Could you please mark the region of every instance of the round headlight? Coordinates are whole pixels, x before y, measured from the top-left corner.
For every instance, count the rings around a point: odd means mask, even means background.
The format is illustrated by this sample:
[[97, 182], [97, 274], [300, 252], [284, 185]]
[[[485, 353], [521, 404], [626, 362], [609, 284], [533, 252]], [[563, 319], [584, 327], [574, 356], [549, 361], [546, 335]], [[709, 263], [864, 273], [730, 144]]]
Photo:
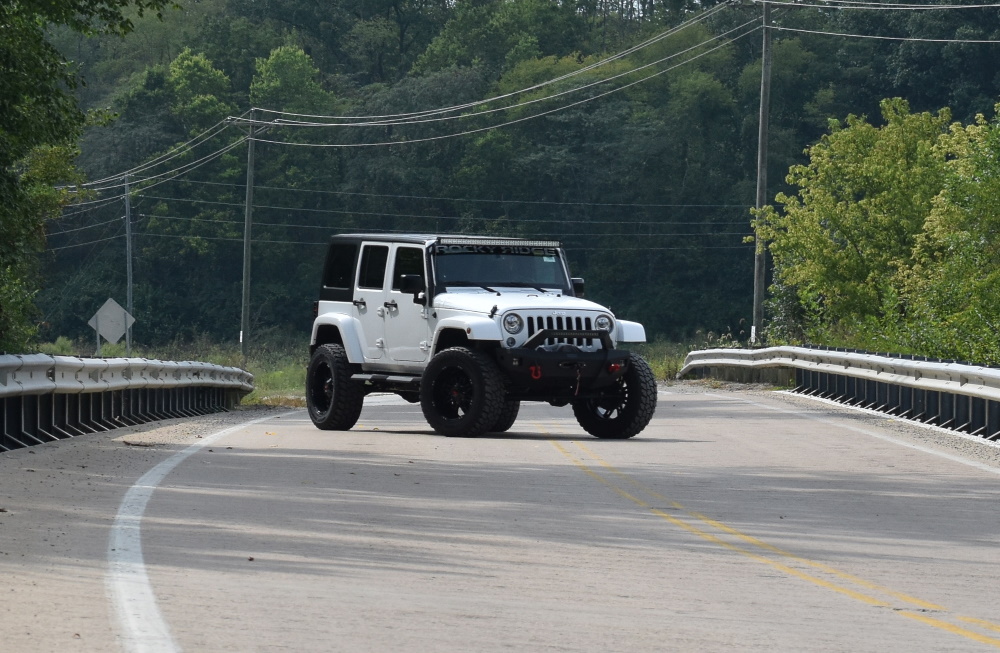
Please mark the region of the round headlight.
[[605, 315], [601, 315], [596, 318], [595, 323], [595, 328], [598, 330], [607, 331], [611, 331], [613, 324], [613, 322], [611, 318]]
[[503, 325], [506, 331], [511, 334], [516, 334], [522, 331], [524, 324], [523, 320], [517, 313], [509, 313], [503, 317]]

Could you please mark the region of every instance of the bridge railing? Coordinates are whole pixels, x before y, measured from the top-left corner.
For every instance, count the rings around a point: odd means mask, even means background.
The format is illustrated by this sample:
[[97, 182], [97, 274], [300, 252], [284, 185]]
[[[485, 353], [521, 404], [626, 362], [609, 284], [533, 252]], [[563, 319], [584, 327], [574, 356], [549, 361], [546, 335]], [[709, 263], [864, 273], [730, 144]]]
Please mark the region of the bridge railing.
[[71, 437], [159, 420], [231, 410], [253, 388], [253, 376], [241, 369], [198, 362], [176, 362], [131, 358], [89, 359], [39, 355], [0, 355], [0, 452]]
[[696, 376], [739, 382], [764, 382], [793, 388], [795, 392], [829, 399], [993, 440], [1000, 438], [1000, 369], [955, 362], [905, 359], [888, 355], [794, 347], [775, 347], [762, 349], [715, 349], [690, 352], [677, 378]]

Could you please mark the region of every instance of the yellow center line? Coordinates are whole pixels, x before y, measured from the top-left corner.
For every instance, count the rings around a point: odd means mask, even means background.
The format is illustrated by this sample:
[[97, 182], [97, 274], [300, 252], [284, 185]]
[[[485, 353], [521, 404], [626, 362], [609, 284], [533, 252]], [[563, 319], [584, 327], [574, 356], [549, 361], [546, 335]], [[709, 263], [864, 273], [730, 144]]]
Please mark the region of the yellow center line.
[[[931, 617], [926, 615], [905, 610], [899, 610], [896, 614], [915, 620], [951, 633], [963, 636], [972, 640], [1000, 648], [1000, 640], [995, 638], [980, 634], [942, 620]], [[991, 625], [990, 627], [996, 630], [996, 627]]]
[[[590, 467], [588, 462], [576, 456], [556, 441], [550, 440], [552, 445], [583, 472], [624, 498], [672, 524], [696, 536], [790, 575], [873, 606], [892, 607], [889, 603], [872, 596], [809, 574], [725, 540], [689, 522], [652, 505], [627, 491]], [[920, 608], [948, 612], [946, 608], [879, 585], [818, 562], [807, 559], [769, 544], [700, 513], [692, 511], [654, 491], [617, 469], [583, 444], [574, 441], [575, 445], [587, 454], [594, 462], [648, 495], [666, 503], [694, 519], [737, 538], [750, 545], [812, 567], [871, 590], [878, 591]], [[957, 625], [916, 612], [896, 609], [895, 613], [947, 632], [1000, 648], [1000, 639], [980, 634]], [[1000, 627], [988, 621], [955, 615], [958, 620], [999, 632]]]
[[902, 601], [926, 610], [947, 611], [945, 607], [891, 589], [842, 571], [823, 563], [802, 557], [744, 533], [733, 527], [691, 510], [645, 486], [632, 477], [622, 472], [610, 464], [582, 443], [574, 443], [599, 464], [630, 484], [635, 486], [656, 499], [667, 502], [673, 507], [717, 529], [730, 534], [752, 545], [820, 570], [871, 590], [882, 592]]
[[971, 617], [959, 616], [958, 619], [964, 622], [977, 625], [986, 629], [996, 632], [1000, 632], [1000, 625], [981, 619]]

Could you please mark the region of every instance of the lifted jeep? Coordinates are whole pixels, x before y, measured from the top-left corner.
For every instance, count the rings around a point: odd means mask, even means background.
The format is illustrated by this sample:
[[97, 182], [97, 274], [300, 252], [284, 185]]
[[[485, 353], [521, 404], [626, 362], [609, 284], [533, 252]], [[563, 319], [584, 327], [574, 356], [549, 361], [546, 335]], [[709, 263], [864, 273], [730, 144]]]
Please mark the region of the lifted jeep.
[[583, 280], [571, 278], [559, 242], [467, 236], [349, 234], [332, 237], [325, 263], [319, 301], [315, 304], [306, 387], [307, 405], [311, 419], [319, 429], [346, 430], [356, 425], [367, 393], [392, 392], [420, 406], [429, 425], [446, 436], [471, 436], [508, 430], [516, 420], [521, 401], [544, 401], [556, 406], [571, 405], [579, 425], [598, 438], [625, 439], [640, 433], [653, 417], [657, 396], [655, 377], [646, 361], [636, 354], [616, 348], [618, 342], [645, 342], [645, 332], [641, 324], [616, 319], [608, 309], [583, 298]]

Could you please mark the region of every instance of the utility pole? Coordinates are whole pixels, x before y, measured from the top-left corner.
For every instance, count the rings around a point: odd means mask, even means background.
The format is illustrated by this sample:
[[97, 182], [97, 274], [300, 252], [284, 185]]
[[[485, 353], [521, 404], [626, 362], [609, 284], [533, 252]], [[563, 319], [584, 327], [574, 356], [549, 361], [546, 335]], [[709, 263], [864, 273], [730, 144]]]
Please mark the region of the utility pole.
[[243, 252], [243, 258], [242, 305], [240, 339], [241, 365], [246, 370], [247, 354], [247, 342], [249, 338], [249, 307], [250, 285], [251, 255], [251, 241], [253, 198], [255, 134], [254, 121], [256, 112], [251, 108], [250, 115], [245, 204], [245, 222]]
[[[762, 2], [763, 12], [763, 31], [762, 66], [758, 139], [757, 184], [755, 208], [760, 209], [767, 203], [767, 182], [768, 122], [770, 98], [771, 66], [771, 4], [765, 0]], [[758, 232], [755, 236], [754, 281], [752, 324], [750, 342], [754, 345], [763, 329], [763, 306], [766, 278], [766, 247]]]
[[[125, 173], [124, 180], [125, 218], [126, 238], [127, 296], [127, 305], [126, 309], [129, 316], [133, 315], [133, 261], [132, 224], [130, 194], [129, 183], [129, 175]], [[126, 319], [126, 356], [131, 357], [131, 327]]]

